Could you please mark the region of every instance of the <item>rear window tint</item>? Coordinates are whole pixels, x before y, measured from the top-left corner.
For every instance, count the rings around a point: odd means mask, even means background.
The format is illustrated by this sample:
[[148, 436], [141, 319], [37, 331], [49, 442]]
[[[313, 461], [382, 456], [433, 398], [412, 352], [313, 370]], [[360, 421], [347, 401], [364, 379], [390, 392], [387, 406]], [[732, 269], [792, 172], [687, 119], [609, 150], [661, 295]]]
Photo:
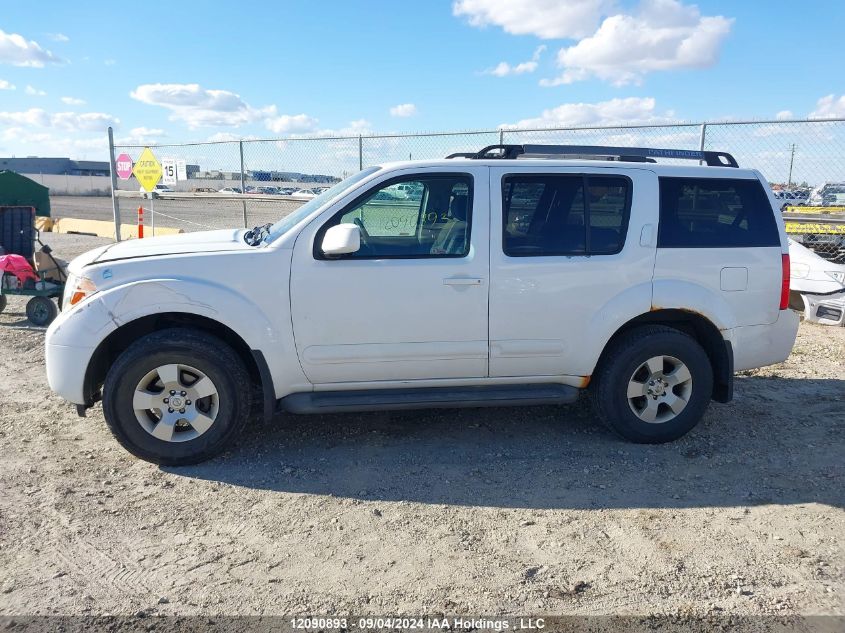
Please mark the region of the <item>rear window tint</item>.
[[662, 177], [660, 181], [660, 221], [658, 235], [658, 247], [668, 248], [701, 247], [756, 247], [779, 246], [780, 240], [771, 205], [760, 182], [755, 179], [676, 178]]
[[503, 250], [507, 256], [597, 255], [618, 253], [624, 245], [631, 200], [630, 179], [619, 176], [600, 176], [580, 174], [521, 174], [504, 176], [503, 181]]

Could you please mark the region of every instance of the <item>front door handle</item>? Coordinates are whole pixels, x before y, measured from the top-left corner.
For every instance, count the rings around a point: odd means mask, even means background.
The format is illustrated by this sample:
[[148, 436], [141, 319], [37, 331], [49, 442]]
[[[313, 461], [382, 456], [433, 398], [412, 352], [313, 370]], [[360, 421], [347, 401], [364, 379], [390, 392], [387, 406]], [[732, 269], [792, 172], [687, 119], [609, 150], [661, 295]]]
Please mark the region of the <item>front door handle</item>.
[[444, 285], [461, 286], [476, 285], [480, 285], [484, 282], [482, 278], [457, 277], [455, 278], [444, 278], [443, 281]]

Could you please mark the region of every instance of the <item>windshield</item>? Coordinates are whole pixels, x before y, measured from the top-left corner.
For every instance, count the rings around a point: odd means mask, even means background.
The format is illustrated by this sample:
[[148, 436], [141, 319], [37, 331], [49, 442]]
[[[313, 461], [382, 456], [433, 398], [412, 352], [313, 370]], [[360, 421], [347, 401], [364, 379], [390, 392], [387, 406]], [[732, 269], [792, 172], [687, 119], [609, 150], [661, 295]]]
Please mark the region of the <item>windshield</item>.
[[271, 242], [287, 232], [293, 226], [313, 212], [380, 169], [380, 166], [374, 166], [363, 170], [345, 179], [321, 193], [300, 207], [271, 226], [265, 239], [265, 243]]

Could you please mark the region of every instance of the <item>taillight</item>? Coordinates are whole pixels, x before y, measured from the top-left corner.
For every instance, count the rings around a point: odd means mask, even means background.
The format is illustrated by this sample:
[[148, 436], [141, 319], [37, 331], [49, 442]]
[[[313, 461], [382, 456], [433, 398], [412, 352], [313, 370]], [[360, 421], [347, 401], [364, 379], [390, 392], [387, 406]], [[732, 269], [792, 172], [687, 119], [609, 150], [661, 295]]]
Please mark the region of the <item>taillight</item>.
[[789, 254], [782, 254], [782, 279], [780, 303], [779, 309], [784, 310], [788, 308], [790, 287], [790, 258]]

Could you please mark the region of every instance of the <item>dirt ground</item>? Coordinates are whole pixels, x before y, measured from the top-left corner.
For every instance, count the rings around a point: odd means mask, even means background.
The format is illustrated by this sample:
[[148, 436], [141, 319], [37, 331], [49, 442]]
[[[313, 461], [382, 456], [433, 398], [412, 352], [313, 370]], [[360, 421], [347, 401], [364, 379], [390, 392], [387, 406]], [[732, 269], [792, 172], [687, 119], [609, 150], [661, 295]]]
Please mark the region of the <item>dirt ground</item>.
[[[43, 361], [44, 330], [26, 325], [22, 300], [12, 299], [0, 322], [0, 615], [51, 614], [394, 614], [398, 613], [581, 614], [845, 614], [845, 457], [845, 330], [802, 323], [794, 353], [784, 364], [739, 375], [732, 404], [713, 404], [697, 429], [677, 443], [660, 446], [632, 446], [598, 425], [584, 402], [574, 406], [285, 417], [252, 425], [229, 453], [208, 463], [181, 469], [160, 468], [132, 458], [110, 437], [98, 406], [84, 419], [47, 389]], [[47, 236], [58, 255], [67, 257], [103, 241], [78, 236]]]

